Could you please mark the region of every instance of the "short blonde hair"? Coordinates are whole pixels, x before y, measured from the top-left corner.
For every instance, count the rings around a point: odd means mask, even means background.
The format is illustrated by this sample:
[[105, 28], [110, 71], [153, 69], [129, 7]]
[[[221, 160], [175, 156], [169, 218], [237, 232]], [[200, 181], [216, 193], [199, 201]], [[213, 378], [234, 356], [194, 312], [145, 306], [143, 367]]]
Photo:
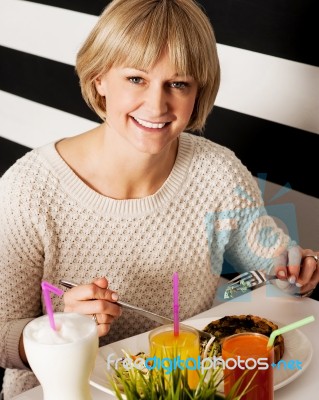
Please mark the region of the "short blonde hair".
[[105, 9], [77, 55], [76, 68], [79, 77], [83, 97], [88, 105], [105, 121], [106, 114], [105, 98], [97, 92], [95, 82], [98, 77], [105, 73], [113, 66], [119, 66], [123, 65], [139, 69], [147, 69], [154, 66], [166, 49], [170, 59], [175, 66], [177, 73], [181, 75], [191, 75], [198, 84], [198, 91], [194, 109], [186, 129], [190, 131], [202, 131], [208, 115], [211, 111], [219, 88], [220, 78], [220, 69], [215, 37], [212, 26], [206, 14], [194, 0], [113, 0]]

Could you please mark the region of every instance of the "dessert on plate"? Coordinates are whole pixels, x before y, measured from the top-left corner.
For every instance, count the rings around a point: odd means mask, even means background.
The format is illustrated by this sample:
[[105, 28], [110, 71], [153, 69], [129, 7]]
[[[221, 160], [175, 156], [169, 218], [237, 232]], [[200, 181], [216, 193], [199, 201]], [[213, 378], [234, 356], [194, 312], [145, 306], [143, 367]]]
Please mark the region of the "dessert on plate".
[[[213, 354], [208, 354], [215, 357], [221, 356], [221, 348], [223, 340], [230, 335], [247, 332], [253, 332], [262, 334], [269, 337], [274, 330], [278, 329], [278, 325], [265, 318], [253, 315], [232, 315], [230, 316], [226, 316], [220, 319], [215, 320], [209, 323], [203, 330], [212, 334], [215, 338], [213, 342], [214, 346], [213, 350]], [[274, 360], [276, 364], [283, 356], [284, 352], [284, 339], [282, 335], [278, 335], [275, 340], [274, 345]], [[201, 352], [203, 352], [209, 340], [201, 340]]]

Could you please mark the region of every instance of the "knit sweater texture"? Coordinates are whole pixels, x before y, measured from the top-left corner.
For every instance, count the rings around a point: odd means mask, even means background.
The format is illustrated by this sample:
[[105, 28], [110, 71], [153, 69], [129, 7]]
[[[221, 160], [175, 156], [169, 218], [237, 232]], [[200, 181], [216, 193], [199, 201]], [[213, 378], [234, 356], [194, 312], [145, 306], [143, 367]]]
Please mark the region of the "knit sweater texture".
[[[233, 152], [204, 138], [186, 133], [181, 133], [177, 157], [171, 173], [161, 188], [153, 195], [140, 199], [118, 200], [105, 197], [89, 187], [73, 172], [56, 151], [55, 142], [33, 150], [16, 162], [0, 179], [0, 270], [2, 275], [0, 286], [0, 365], [7, 368], [4, 385], [5, 400], [38, 384], [32, 372], [24, 365], [19, 356], [18, 345], [24, 326], [31, 320], [45, 313], [40, 284], [43, 279], [59, 287], [59, 279], [68, 279], [78, 283], [88, 283], [98, 277], [106, 276], [111, 289], [117, 291], [121, 300], [172, 318], [171, 297], [173, 272], [179, 272], [180, 315], [181, 321], [212, 307], [224, 257], [240, 271], [244, 270], [269, 267], [275, 246], [265, 232], [271, 227], [280, 243], [288, 241], [285, 236], [265, 214], [259, 189], [250, 173], [235, 156]], [[100, 340], [100, 346], [152, 329], [156, 324], [129, 311], [123, 311], [122, 316], [112, 324], [110, 332]], [[52, 296], [54, 311], [63, 311], [63, 298]]]

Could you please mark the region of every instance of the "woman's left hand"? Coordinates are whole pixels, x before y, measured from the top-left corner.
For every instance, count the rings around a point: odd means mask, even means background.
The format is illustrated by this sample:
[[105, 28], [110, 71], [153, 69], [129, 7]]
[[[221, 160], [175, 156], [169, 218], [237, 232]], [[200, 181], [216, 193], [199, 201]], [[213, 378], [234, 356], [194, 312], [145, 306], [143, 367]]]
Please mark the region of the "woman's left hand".
[[302, 296], [310, 296], [312, 292], [316, 287], [319, 281], [319, 252], [308, 249], [303, 249], [298, 246], [294, 246], [280, 254], [276, 259], [275, 274], [282, 280], [287, 280], [291, 285], [295, 284], [298, 293]]

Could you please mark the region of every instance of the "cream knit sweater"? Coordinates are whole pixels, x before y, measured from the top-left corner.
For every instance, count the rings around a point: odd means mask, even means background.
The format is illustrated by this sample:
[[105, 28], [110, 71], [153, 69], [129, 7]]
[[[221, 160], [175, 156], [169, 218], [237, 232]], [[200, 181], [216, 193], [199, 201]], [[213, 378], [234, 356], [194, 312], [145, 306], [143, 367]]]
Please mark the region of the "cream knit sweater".
[[[241, 270], [269, 266], [275, 245], [265, 236], [261, 244], [260, 234], [265, 226], [274, 226], [272, 220], [264, 216], [259, 190], [252, 176], [231, 151], [201, 137], [183, 133], [180, 137], [178, 153], [174, 167], [164, 185], [153, 195], [142, 199], [116, 200], [102, 196], [84, 184], [58, 154], [53, 143], [31, 151], [15, 163], [0, 180], [0, 269], [1, 273], [0, 296], [0, 365], [7, 368], [4, 387], [5, 400], [37, 384], [34, 375], [23, 365], [18, 352], [19, 338], [26, 323], [45, 312], [41, 296], [40, 282], [45, 279], [56, 286], [62, 277], [80, 283], [88, 283], [97, 277], [106, 276], [112, 289], [119, 293], [120, 299], [163, 315], [172, 317], [171, 300], [172, 273], [178, 271], [180, 279], [180, 318], [185, 319], [212, 307], [224, 255]], [[113, 325], [108, 335], [100, 340], [102, 345], [151, 329], [155, 324], [126, 310]], [[53, 295], [54, 311], [63, 311], [63, 299]], [[277, 230], [281, 241], [286, 239], [282, 232]]]

